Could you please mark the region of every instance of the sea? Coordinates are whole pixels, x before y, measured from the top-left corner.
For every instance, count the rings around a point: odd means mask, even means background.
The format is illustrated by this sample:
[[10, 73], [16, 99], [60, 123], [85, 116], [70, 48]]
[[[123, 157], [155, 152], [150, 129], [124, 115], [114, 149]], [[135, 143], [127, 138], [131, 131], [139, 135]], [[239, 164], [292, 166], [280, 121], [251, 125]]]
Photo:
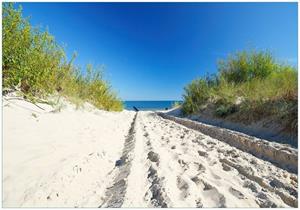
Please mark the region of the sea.
[[181, 103], [183, 101], [167, 100], [169, 101], [165, 100], [167, 101], [123, 101], [126, 110], [134, 110], [133, 107], [135, 107], [139, 110], [150, 111], [162, 110], [166, 110], [172, 108], [172, 106], [175, 102], [179, 102]]

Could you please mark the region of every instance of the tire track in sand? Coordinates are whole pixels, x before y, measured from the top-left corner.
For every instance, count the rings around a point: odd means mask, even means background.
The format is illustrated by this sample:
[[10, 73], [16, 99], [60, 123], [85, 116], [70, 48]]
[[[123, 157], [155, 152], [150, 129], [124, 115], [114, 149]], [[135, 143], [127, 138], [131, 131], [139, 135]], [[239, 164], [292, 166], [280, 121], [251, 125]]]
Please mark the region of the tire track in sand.
[[115, 169], [117, 169], [116, 175], [111, 186], [107, 188], [104, 201], [99, 207], [104, 207], [117, 208], [122, 207], [127, 187], [127, 177], [129, 176], [133, 158], [133, 153], [136, 139], [134, 138], [135, 133], [136, 117], [137, 119], [138, 112], [137, 112], [134, 117], [129, 130], [127, 137], [126, 137], [123, 149], [121, 158], [120, 159], [116, 161], [116, 165]]

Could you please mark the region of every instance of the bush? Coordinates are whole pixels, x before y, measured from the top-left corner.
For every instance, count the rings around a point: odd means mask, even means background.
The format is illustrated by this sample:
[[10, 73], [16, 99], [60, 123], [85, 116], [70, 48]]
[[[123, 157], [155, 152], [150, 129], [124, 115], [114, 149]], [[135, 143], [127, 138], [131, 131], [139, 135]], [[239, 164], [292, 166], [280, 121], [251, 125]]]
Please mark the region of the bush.
[[278, 65], [275, 63], [274, 59], [270, 53], [263, 51], [259, 52], [253, 51], [243, 51], [237, 53], [232, 56], [230, 56], [225, 60], [219, 61], [218, 65], [218, 69], [220, 77], [224, 78], [227, 82], [236, 84], [241, 83], [255, 79], [263, 79], [267, 77], [276, 70]]
[[58, 71], [59, 72], [63, 62], [62, 62], [65, 57], [63, 49], [54, 41], [54, 37], [47, 32], [43, 32], [37, 28], [32, 28], [27, 19], [23, 19], [21, 15], [21, 8], [14, 11], [13, 4], [3, 4], [3, 32], [2, 36], [3, 44], [3, 58], [2, 62], [3, 74], [3, 83], [4, 87], [13, 88], [19, 85], [22, 91], [27, 94], [43, 96], [54, 91]]
[[182, 103], [183, 112], [186, 114], [191, 114], [196, 112], [199, 111], [201, 107], [209, 98], [210, 97], [209, 86], [206, 80], [204, 79], [197, 79], [195, 80], [194, 80], [184, 88], [185, 92], [183, 96], [184, 100], [183, 105]]
[[67, 62], [64, 49], [58, 45], [53, 36], [40, 28], [34, 28], [29, 24], [29, 20], [22, 17], [22, 8], [14, 9], [13, 3], [4, 3], [3, 8], [2, 21], [3, 25], [2, 32], [3, 51], [2, 64], [3, 73], [2, 76], [4, 89], [14, 89], [19, 88], [24, 95], [31, 99], [38, 97], [45, 97], [56, 92], [68, 97], [77, 98], [84, 101], [88, 101], [100, 109], [121, 111], [123, 107], [121, 100], [120, 101], [107, 82], [103, 80], [103, 72], [88, 65], [86, 71], [86, 75], [82, 75], [80, 68], [74, 66], [73, 62], [76, 56], [74, 55], [71, 61]]

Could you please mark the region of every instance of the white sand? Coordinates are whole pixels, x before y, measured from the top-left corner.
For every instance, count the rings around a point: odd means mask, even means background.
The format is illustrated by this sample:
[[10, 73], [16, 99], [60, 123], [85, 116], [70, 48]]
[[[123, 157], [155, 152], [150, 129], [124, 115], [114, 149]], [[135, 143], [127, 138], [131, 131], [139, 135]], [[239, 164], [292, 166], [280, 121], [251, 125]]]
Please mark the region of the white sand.
[[[176, 207], [244, 207], [275, 206], [288, 207], [298, 192], [297, 185], [297, 176], [226, 144], [167, 120], [160, 118], [152, 112], [139, 112], [133, 128], [132, 138], [126, 138], [136, 112], [124, 111], [120, 113], [106, 112], [95, 109], [91, 106], [86, 105], [84, 109], [77, 110], [71, 105], [67, 103], [61, 112], [51, 113], [52, 107], [43, 105], [44, 110], [22, 100], [3, 100], [3, 207], [97, 207], [101, 205], [106, 206], [139, 207], [157, 207], [161, 206]], [[115, 163], [122, 155], [126, 154], [126, 161], [120, 167], [115, 167]], [[116, 196], [111, 196], [116, 190], [110, 186], [115, 186], [122, 191]], [[277, 192], [282, 192], [280, 197]]]
[[[76, 110], [70, 105], [58, 113], [41, 112], [42, 110], [27, 102], [14, 100], [10, 101], [9, 106], [4, 105], [8, 103], [4, 99], [3, 120], [3, 203], [4, 207], [31, 206], [36, 206], [40, 207], [49, 206], [67, 206], [71, 207], [78, 206], [86, 206], [97, 207], [99, 204], [99, 198], [104, 194], [107, 175], [114, 166], [115, 162], [119, 157], [123, 146], [124, 140], [133, 117], [135, 113], [126, 111], [120, 114], [94, 110], [92, 111]], [[36, 113], [37, 117], [33, 117], [32, 113]]]

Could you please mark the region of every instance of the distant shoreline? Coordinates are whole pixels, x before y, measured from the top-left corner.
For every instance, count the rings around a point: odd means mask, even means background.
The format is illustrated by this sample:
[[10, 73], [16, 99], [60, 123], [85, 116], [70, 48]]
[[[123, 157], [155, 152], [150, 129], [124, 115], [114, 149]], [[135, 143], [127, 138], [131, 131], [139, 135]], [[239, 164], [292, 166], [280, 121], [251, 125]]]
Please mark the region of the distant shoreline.
[[171, 109], [176, 102], [178, 102], [182, 103], [182, 101], [178, 100], [157, 100], [153, 101], [149, 100], [143, 100], [141, 101], [123, 101], [124, 105], [124, 109], [129, 110], [133, 110], [133, 108], [134, 106], [140, 110], [143, 111], [159, 111], [169, 109]]

